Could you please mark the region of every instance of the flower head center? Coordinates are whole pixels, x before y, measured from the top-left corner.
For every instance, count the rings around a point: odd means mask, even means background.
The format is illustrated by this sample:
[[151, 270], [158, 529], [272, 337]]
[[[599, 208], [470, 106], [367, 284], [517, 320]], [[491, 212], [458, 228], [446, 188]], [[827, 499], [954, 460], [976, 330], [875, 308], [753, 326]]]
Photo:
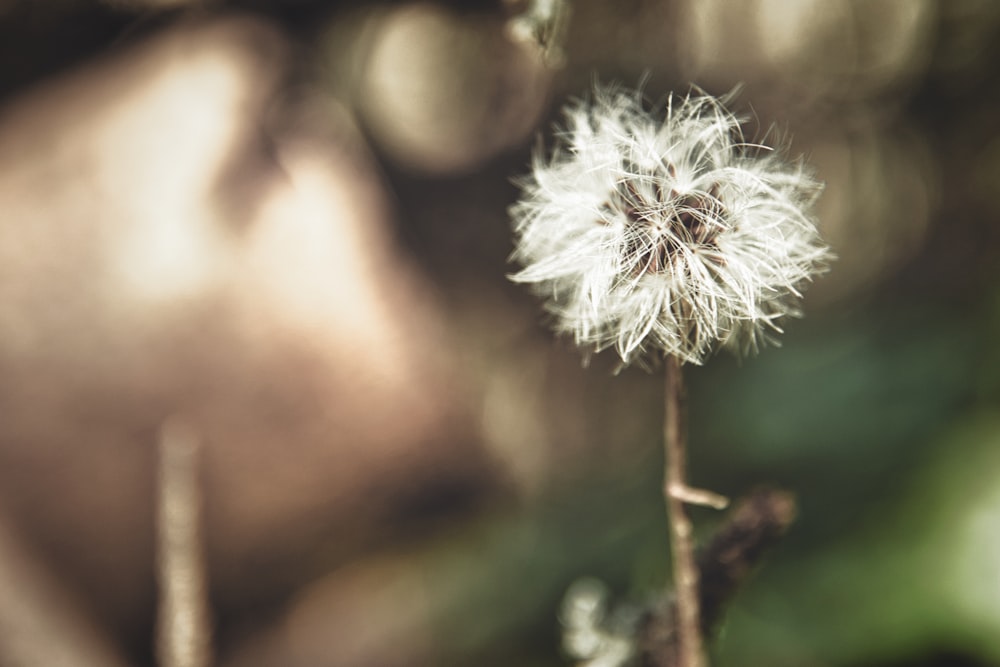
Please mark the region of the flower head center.
[[726, 210], [719, 197], [719, 186], [713, 183], [706, 189], [683, 191], [676, 185], [674, 165], [667, 165], [668, 179], [658, 174], [646, 176], [631, 176], [617, 183], [606, 206], [606, 214], [622, 216], [626, 227], [622, 252], [623, 265], [631, 275], [656, 274], [682, 270], [691, 254], [701, 253], [710, 259], [718, 257], [718, 235], [728, 227]]

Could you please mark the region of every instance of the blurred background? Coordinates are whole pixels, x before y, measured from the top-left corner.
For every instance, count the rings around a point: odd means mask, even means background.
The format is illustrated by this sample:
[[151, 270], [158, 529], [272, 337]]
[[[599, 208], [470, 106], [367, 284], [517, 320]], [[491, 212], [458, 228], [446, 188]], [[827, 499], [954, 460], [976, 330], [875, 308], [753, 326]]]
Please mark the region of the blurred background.
[[[739, 592], [712, 644], [715, 665], [737, 667], [1000, 666], [1000, 107], [1000, 4], [987, 0], [500, 0], [474, 3], [223, 0], [0, 0], [0, 665], [150, 665], [156, 663], [157, 564], [164, 561], [156, 498], [166, 476], [156, 454], [168, 424], [182, 423], [198, 444], [195, 527], [214, 664], [230, 666], [566, 665], [557, 610], [567, 588], [582, 575], [604, 580], [615, 600], [646, 601], [665, 587], [670, 566], [660, 487], [661, 378], [599, 356], [586, 369], [569, 341], [552, 339], [536, 299], [506, 280], [512, 238], [506, 213], [534, 147], [549, 142], [562, 105], [602, 80], [640, 85], [653, 101], [695, 85], [717, 95], [743, 84], [733, 104], [749, 136], [787, 142], [827, 183], [817, 215], [839, 259], [806, 293], [804, 319], [787, 322], [781, 346], [741, 362], [722, 355], [689, 372], [691, 482], [737, 498], [763, 483], [795, 492], [800, 514], [792, 530]], [[698, 530], [709, 535], [721, 515], [694, 509]]]

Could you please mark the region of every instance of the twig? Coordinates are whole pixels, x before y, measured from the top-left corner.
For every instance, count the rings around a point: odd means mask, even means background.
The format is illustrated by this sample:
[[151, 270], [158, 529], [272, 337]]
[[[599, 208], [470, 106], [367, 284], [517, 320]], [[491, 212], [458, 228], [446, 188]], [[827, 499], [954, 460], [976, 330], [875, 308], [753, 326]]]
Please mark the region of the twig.
[[[701, 610], [700, 629], [708, 636], [720, 621], [725, 607], [759, 562], [764, 552], [784, 535], [795, 518], [795, 501], [791, 494], [780, 490], [760, 489], [741, 500], [707, 547], [698, 554], [697, 563], [701, 576], [700, 601]], [[666, 599], [647, 612], [638, 632], [638, 664], [644, 667], [680, 667], [678, 616], [679, 600]]]
[[207, 578], [201, 539], [201, 499], [198, 486], [200, 455], [200, 444], [192, 430], [176, 420], [169, 420], [161, 429], [159, 444], [157, 514], [157, 573], [160, 596], [157, 623], [157, 659], [160, 667], [208, 667], [211, 663], [211, 628], [206, 589]]

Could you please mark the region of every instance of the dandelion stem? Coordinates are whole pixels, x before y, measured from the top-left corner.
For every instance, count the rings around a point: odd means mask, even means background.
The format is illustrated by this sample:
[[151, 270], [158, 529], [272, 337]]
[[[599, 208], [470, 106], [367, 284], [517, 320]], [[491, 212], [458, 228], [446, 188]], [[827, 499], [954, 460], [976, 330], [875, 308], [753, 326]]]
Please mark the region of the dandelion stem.
[[695, 560], [691, 521], [687, 514], [683, 498], [688, 488], [685, 481], [686, 456], [685, 402], [686, 398], [680, 359], [673, 354], [666, 357], [664, 433], [665, 461], [664, 490], [670, 533], [674, 580], [677, 600], [677, 625], [680, 667], [706, 667], [700, 622], [699, 574]]

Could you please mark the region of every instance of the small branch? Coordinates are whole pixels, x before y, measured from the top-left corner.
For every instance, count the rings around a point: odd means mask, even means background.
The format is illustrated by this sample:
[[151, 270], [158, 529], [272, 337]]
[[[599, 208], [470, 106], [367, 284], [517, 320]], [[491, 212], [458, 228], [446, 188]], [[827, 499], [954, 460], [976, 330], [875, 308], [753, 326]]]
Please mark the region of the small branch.
[[[699, 599], [701, 607], [701, 631], [709, 636], [721, 620], [725, 606], [744, 583], [761, 559], [765, 551], [781, 539], [795, 518], [796, 508], [793, 496], [787, 492], [770, 489], [760, 489], [741, 500], [706, 548], [699, 553], [697, 563], [702, 578]], [[644, 667], [681, 667], [683, 664], [679, 655], [678, 600], [665, 599], [662, 603], [648, 611], [638, 630], [638, 664]]]
[[697, 505], [719, 510], [725, 509], [729, 504], [729, 499], [723, 495], [707, 490], [694, 488], [686, 486], [676, 486], [667, 489], [667, 493], [671, 496], [687, 504]]
[[705, 663], [700, 621], [699, 574], [694, 558], [693, 529], [684, 505], [687, 486], [685, 480], [686, 461], [685, 404], [686, 399], [680, 359], [672, 355], [666, 358], [664, 433], [665, 461], [664, 490], [670, 533], [674, 580], [677, 599], [677, 630], [679, 661], [679, 667], [704, 667]]
[[773, 489], [759, 489], [744, 498], [709, 544], [698, 556], [698, 565], [702, 574], [700, 598], [702, 607], [702, 630], [709, 634], [721, 618], [725, 606], [747, 578], [766, 550], [782, 538], [796, 517], [796, 504], [792, 493]]
[[160, 667], [208, 667], [212, 662], [210, 617], [207, 599], [207, 578], [201, 536], [201, 501], [199, 484], [200, 444], [194, 433], [181, 422], [170, 420], [162, 426], [159, 443], [157, 514], [157, 574], [159, 590], [159, 605], [157, 623], [157, 659]]

